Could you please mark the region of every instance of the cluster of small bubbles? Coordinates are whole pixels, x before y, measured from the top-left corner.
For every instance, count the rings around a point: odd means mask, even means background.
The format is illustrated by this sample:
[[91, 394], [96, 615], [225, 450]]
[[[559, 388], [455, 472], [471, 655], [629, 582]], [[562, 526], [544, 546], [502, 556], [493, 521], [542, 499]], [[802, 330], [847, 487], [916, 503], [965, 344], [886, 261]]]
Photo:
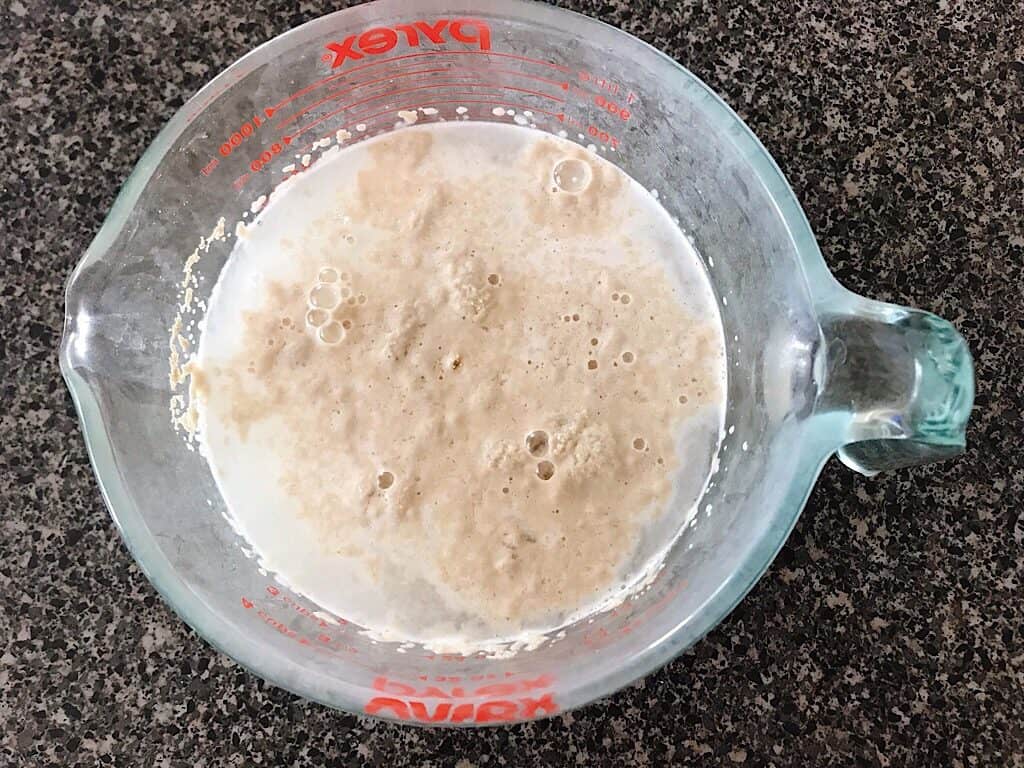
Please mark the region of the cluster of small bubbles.
[[535, 457], [541, 457], [547, 454], [549, 446], [549, 436], [544, 430], [536, 430], [526, 435], [526, 444], [528, 452]]
[[557, 162], [553, 169], [552, 178], [557, 189], [568, 193], [575, 194], [581, 193], [590, 185], [593, 175], [590, 165], [582, 160], [574, 158], [567, 158]]
[[367, 302], [365, 294], [354, 295], [351, 283], [351, 275], [346, 272], [341, 272], [330, 266], [324, 266], [318, 271], [316, 281], [307, 294], [307, 300], [310, 308], [306, 314], [306, 324], [316, 330], [318, 338], [326, 344], [337, 344], [344, 340], [353, 323], [351, 319], [339, 316], [345, 304], [352, 305]]
[[539, 462], [537, 465], [537, 476], [542, 480], [548, 480], [552, 478], [555, 472], [555, 467], [552, 462], [545, 460]]
[[638, 451], [644, 451], [646, 448], [646, 444], [645, 440], [641, 437], [636, 437], [633, 441], [633, 448]]
[[377, 484], [380, 489], [385, 490], [391, 487], [394, 483], [395, 477], [390, 471], [385, 470], [378, 473], [377, 478]]
[[635, 358], [633, 353], [629, 351], [624, 351], [621, 356], [623, 363], [630, 364], [634, 362]]

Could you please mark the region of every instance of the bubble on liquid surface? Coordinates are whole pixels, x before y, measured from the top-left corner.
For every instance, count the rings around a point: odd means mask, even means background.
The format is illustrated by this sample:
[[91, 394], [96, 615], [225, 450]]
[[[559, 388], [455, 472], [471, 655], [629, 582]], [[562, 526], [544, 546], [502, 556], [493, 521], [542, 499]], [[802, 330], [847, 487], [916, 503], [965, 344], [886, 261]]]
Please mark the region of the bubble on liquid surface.
[[332, 283], [337, 281], [339, 276], [337, 271], [331, 267], [323, 267], [318, 274], [318, 280], [322, 283]]
[[578, 194], [584, 191], [590, 184], [593, 174], [589, 164], [576, 158], [567, 158], [558, 162], [554, 167], [552, 176], [555, 184], [560, 190], [574, 194]]
[[328, 344], [336, 344], [342, 341], [345, 336], [345, 331], [341, 324], [335, 321], [332, 321], [320, 327], [318, 334], [319, 338], [324, 342]]
[[393, 473], [385, 470], [380, 472], [377, 477], [377, 483], [379, 488], [383, 490], [390, 488], [393, 484], [395, 479]]
[[549, 438], [547, 433], [542, 430], [535, 430], [527, 435], [526, 440], [527, 451], [532, 455], [538, 457], [546, 455], [549, 447]]
[[545, 460], [538, 463], [537, 468], [537, 474], [540, 479], [544, 480], [548, 480], [552, 478], [555, 472], [555, 467], [553, 463]]
[[306, 320], [307, 324], [313, 327], [318, 328], [326, 323], [329, 318], [329, 314], [325, 309], [315, 308], [308, 311], [306, 315]]
[[315, 308], [321, 308], [327, 310], [333, 309], [340, 302], [340, 294], [337, 288], [331, 284], [319, 284], [310, 290], [308, 298], [311, 306]]

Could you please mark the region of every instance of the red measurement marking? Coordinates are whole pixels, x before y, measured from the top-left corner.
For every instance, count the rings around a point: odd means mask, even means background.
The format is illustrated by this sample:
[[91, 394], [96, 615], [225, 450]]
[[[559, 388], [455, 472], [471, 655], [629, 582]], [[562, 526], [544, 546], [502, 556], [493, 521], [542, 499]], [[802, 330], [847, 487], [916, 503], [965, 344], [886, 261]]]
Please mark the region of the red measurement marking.
[[279, 109], [306, 94], [320, 87], [325, 84], [365, 69], [387, 63], [430, 56], [466, 55], [491, 56], [530, 63], [551, 68], [567, 74], [573, 74], [574, 70], [554, 63], [514, 54], [487, 51], [467, 50], [465, 51], [433, 51], [412, 53], [378, 60], [347, 69], [342, 72], [329, 75], [294, 93], [277, 104], [265, 110], [265, 115], [269, 118]]
[[599, 94], [594, 97], [595, 105], [624, 121], [628, 121], [631, 116], [631, 111], [615, 102], [608, 99], [604, 96]]
[[587, 132], [590, 137], [597, 139], [603, 143], [609, 145], [614, 149], [618, 149], [619, 145], [619, 138], [599, 128], [598, 126], [592, 124], [588, 126]]
[[[441, 87], [455, 86], [460, 87], [482, 87], [487, 88], [491, 87], [546, 98], [556, 102], [564, 103], [564, 99], [546, 93], [497, 84], [455, 82], [457, 83], [433, 83], [429, 85], [403, 89], [375, 95], [341, 107], [326, 114], [299, 129], [291, 134], [289, 139], [293, 140], [298, 136], [326, 120], [351, 108], [382, 98], [387, 98], [398, 95]], [[409, 107], [413, 109], [418, 107]]]
[[261, 118], [256, 114], [252, 119], [242, 123], [238, 130], [232, 133], [228, 139], [219, 147], [219, 152], [223, 157], [227, 157], [247, 139], [253, 135], [262, 124]]
[[251, 161], [250, 165], [250, 169], [255, 172], [259, 172], [268, 163], [276, 156], [284, 150], [284, 146], [291, 142], [288, 137], [283, 142], [274, 142], [268, 149], [263, 151], [258, 157]]
[[357, 89], [366, 86], [407, 76], [449, 71], [447, 68], [436, 68], [438, 69], [418, 70], [400, 73], [357, 84], [350, 88], [331, 92], [326, 96], [283, 119], [277, 128], [282, 128], [296, 119], [303, 114], [317, 107], [342, 95], [348, 94]]
[[[432, 74], [445, 72], [457, 76], [462, 72], [443, 68], [438, 68], [400, 72], [373, 80], [360, 83], [345, 89], [334, 91], [287, 117], [277, 127], [282, 128], [295, 120], [301, 115], [310, 111], [323, 104], [363, 87], [383, 82], [389, 82], [401, 77]], [[537, 81], [568, 91], [570, 84], [566, 81], [558, 81], [521, 71], [491, 68], [487, 67], [467, 67], [463, 70], [518, 76]], [[473, 83], [463, 83], [472, 87]]]
[[[267, 586], [266, 591], [271, 598], [282, 603], [291, 610], [304, 617], [316, 623], [322, 628], [330, 628], [332, 624], [315, 615], [313, 611], [297, 602], [286, 594], [281, 594], [279, 588], [272, 586]], [[345, 631], [342, 625], [346, 625], [349, 623], [344, 619], [338, 618], [334, 620], [334, 625], [338, 627], [338, 631]]]
[[[334, 656], [341, 654], [359, 654], [358, 648], [343, 643], [322, 632], [315, 638], [323, 645], [318, 645], [305, 635], [293, 629], [283, 622], [272, 616], [245, 596], [241, 596], [241, 604], [247, 611], [256, 608], [256, 614], [261, 621], [283, 636], [318, 653]], [[330, 643], [336, 643], [332, 647]]]
[[220, 161], [218, 158], [213, 158], [208, 164], [201, 169], [202, 176], [209, 176], [213, 171], [219, 165]]
[[634, 91], [627, 89], [619, 83], [609, 79], [595, 75], [585, 70], [578, 71], [578, 79], [587, 83], [593, 84], [597, 89], [602, 90], [613, 96], [618, 96], [622, 91], [626, 91], [626, 100], [627, 104], [631, 104], [638, 100], [638, 97]]
[[[388, 115], [393, 115], [399, 110], [407, 110], [411, 111], [426, 107], [431, 107], [451, 105], [480, 104], [494, 106], [500, 106], [520, 112], [530, 111], [537, 114], [542, 114], [562, 122], [571, 120], [563, 112], [555, 113], [533, 106], [526, 106], [510, 103], [505, 101], [474, 99], [455, 99], [453, 100], [429, 101], [351, 118], [352, 121], [342, 126], [346, 130], [360, 124], [365, 124], [376, 118]], [[312, 149], [316, 142], [316, 140], [297, 149], [297, 154], [302, 154]], [[331, 134], [326, 134], [320, 139], [329, 138]], [[285, 137], [290, 141], [291, 137]]]

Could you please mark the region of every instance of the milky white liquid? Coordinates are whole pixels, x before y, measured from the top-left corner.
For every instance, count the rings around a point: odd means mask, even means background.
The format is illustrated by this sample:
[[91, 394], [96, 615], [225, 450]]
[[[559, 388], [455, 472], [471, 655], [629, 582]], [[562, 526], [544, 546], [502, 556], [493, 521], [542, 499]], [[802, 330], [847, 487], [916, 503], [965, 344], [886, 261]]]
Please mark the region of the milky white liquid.
[[515, 126], [476, 123], [418, 126], [354, 145], [282, 185], [238, 242], [212, 293], [193, 376], [200, 414], [200, 440], [233, 522], [270, 572], [332, 613], [386, 637], [460, 649], [549, 630], [612, 601], [646, 573], [692, 514], [707, 478], [723, 422], [724, 348], [714, 299], [698, 256], [654, 198], [608, 162], [568, 142]]

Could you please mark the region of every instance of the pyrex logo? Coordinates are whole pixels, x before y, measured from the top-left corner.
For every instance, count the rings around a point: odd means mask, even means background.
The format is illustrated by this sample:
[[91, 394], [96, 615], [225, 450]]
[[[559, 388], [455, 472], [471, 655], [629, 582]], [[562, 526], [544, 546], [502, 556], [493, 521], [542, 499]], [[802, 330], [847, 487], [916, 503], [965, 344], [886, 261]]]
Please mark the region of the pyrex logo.
[[[554, 680], [546, 674], [532, 679], [508, 680], [470, 688], [459, 685], [428, 685], [419, 687], [380, 676], [373, 681], [373, 688], [381, 694], [369, 699], [364, 708], [365, 712], [372, 715], [390, 716], [402, 721], [498, 723], [553, 715], [560, 711], [553, 694], [549, 689]], [[437, 680], [458, 682], [464, 678], [446, 677]]]
[[419, 21], [387, 27], [375, 27], [356, 35], [351, 35], [342, 42], [331, 42], [325, 47], [333, 54], [332, 69], [340, 67], [348, 60], [357, 61], [368, 55], [378, 55], [391, 52], [402, 38], [410, 48], [419, 47], [422, 40], [441, 45], [451, 40], [468, 44], [477, 44], [482, 51], [490, 50], [491, 44], [490, 28], [481, 20], [459, 18], [461, 19], [439, 19], [433, 22]]

